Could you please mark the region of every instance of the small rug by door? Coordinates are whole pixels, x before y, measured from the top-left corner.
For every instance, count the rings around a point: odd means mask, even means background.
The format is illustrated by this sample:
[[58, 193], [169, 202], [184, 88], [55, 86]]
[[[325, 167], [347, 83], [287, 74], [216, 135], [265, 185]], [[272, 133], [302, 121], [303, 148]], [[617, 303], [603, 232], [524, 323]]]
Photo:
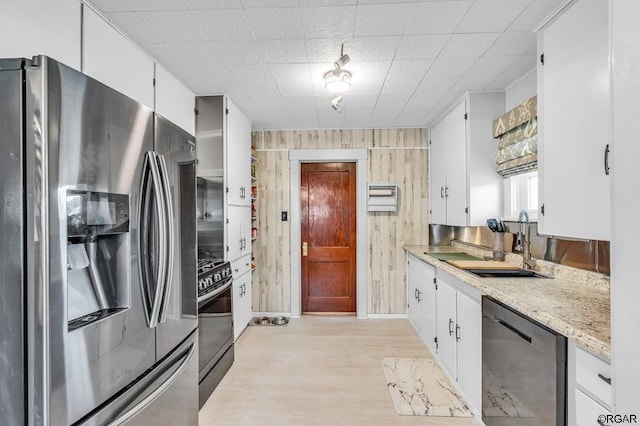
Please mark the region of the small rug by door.
[[381, 358], [382, 366], [396, 413], [403, 415], [416, 415], [450, 417], [473, 417], [470, 408], [446, 377], [444, 373], [434, 360], [428, 359], [400, 358]]

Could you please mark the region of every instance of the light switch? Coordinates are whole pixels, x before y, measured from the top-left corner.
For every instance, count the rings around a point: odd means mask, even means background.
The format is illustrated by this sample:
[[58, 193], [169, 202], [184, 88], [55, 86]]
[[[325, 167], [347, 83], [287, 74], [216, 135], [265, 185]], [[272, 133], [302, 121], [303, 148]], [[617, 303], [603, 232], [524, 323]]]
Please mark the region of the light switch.
[[282, 211], [281, 214], [281, 221], [287, 221], [288, 219], [288, 212], [286, 211]]

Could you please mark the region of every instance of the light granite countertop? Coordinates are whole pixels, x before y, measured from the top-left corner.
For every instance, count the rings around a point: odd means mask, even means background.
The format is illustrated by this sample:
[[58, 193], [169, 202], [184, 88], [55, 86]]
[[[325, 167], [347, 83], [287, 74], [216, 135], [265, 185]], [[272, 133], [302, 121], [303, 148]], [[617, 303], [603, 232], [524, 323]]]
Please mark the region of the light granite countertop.
[[[539, 261], [539, 269], [543, 273], [555, 275], [555, 279], [537, 278], [481, 278], [428, 255], [432, 253], [466, 252], [480, 257], [487, 252], [475, 247], [461, 244], [454, 246], [404, 246], [405, 251], [449, 274], [486, 295], [547, 326], [593, 352], [609, 360], [611, 356], [610, 313], [610, 293], [606, 276], [557, 265], [550, 272], [548, 262]], [[512, 262], [516, 260], [515, 255], [506, 259]]]

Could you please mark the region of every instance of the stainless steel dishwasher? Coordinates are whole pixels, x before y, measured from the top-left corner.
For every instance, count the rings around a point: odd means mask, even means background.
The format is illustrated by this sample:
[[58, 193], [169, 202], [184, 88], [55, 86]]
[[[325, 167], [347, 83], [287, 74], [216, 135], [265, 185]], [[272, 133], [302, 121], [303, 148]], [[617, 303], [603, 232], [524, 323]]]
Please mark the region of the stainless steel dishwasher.
[[482, 388], [483, 392], [482, 411], [483, 420], [487, 426], [498, 425], [566, 425], [566, 338], [529, 318], [485, 296], [482, 301], [483, 319], [482, 351], [483, 361]]

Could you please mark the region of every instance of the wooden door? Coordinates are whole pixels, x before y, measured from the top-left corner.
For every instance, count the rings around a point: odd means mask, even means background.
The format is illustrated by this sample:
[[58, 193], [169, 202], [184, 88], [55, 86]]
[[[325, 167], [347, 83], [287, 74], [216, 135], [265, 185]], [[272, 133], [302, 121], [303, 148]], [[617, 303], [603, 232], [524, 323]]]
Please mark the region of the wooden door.
[[302, 312], [356, 312], [356, 163], [310, 163], [301, 165], [301, 197], [302, 285]]

